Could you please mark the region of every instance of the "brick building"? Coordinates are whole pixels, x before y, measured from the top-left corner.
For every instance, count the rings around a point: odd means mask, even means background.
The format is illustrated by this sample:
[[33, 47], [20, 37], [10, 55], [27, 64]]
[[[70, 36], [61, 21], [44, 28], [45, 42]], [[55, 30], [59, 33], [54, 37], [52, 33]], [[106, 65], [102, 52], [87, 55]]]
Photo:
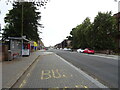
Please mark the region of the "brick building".
[[119, 32], [117, 36], [116, 35], [116, 39], [119, 51], [120, 53], [120, 12], [119, 12], [115, 14], [114, 15], [114, 16], [117, 20], [118, 32]]

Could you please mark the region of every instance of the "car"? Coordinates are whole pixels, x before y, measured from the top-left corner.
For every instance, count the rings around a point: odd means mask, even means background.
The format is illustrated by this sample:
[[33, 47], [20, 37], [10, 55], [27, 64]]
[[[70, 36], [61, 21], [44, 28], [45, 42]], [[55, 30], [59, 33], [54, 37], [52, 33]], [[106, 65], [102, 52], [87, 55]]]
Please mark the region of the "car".
[[66, 51], [69, 49], [65, 48], [62, 50]]
[[94, 54], [95, 52], [93, 49], [87, 48], [83, 51], [83, 53]]
[[67, 51], [71, 51], [71, 49], [69, 48], [64, 48], [63, 50]]
[[84, 49], [80, 49], [82, 48], [78, 49], [77, 50], [78, 53], [83, 53]]

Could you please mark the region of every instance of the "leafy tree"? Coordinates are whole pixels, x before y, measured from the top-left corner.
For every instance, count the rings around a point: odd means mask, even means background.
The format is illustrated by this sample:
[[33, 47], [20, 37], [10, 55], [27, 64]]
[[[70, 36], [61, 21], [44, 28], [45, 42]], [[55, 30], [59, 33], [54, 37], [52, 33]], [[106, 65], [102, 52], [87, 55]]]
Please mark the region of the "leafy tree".
[[72, 37], [68, 37], [71, 38], [72, 42], [73, 49], [74, 48], [87, 48], [85, 47], [92, 48], [98, 50], [108, 50], [106, 49], [112, 50], [116, 48], [115, 42], [115, 38], [118, 32], [117, 29], [116, 19], [111, 15], [111, 12], [108, 12], [104, 13], [98, 12], [98, 14], [95, 18], [93, 23], [91, 23], [89, 18], [88, 17], [84, 20], [82, 24], [79, 25], [72, 29], [72, 31], [70, 33]]
[[74, 27], [70, 33], [72, 36], [72, 48], [78, 48], [78, 42], [77, 33], [77, 29], [75, 28]]
[[[10, 13], [6, 14], [5, 20], [4, 18], [6, 25], [4, 29], [4, 38], [7, 38], [8, 36], [17, 37], [21, 37], [22, 23], [23, 23], [23, 35], [27, 37], [28, 39], [36, 41], [39, 40], [38, 27], [39, 26], [40, 26], [42, 25], [37, 22], [40, 20], [41, 16], [40, 17], [40, 12], [37, 12], [37, 8], [34, 2], [17, 2], [13, 3], [13, 9], [8, 12]], [[22, 15], [23, 13], [23, 17], [22, 19]], [[23, 5], [23, 10], [22, 8]], [[23, 18], [23, 22], [22, 21]]]
[[89, 43], [89, 39], [88, 41], [89, 36], [87, 39], [87, 33], [91, 24], [90, 19], [87, 17], [83, 22], [83, 23], [79, 25], [72, 29], [71, 33], [70, 33], [72, 36], [72, 42], [73, 48], [84, 48], [88, 47]]
[[89, 39], [88, 41], [89, 37], [86, 36], [88, 36], [87, 33], [91, 24], [90, 19], [87, 17], [80, 26], [80, 27], [77, 34], [78, 34], [79, 42], [79, 47], [80, 47], [84, 48], [89, 47]]
[[111, 12], [108, 12], [104, 13], [98, 12], [98, 15], [95, 17], [93, 25], [93, 32], [92, 36], [93, 34], [93, 39], [90, 40], [93, 40], [94, 46], [96, 49], [104, 49], [102, 50], [109, 49], [114, 49], [115, 48], [115, 44], [114, 40], [115, 42], [114, 38], [116, 38], [114, 36], [116, 35], [117, 31], [116, 21], [114, 17], [112, 15], [111, 17]]

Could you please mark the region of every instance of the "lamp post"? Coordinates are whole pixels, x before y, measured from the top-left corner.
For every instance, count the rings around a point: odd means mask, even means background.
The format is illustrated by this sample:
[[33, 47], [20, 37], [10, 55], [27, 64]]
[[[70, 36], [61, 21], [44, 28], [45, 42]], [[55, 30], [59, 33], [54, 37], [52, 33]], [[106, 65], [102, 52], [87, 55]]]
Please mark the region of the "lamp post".
[[[118, 20], [118, 32], [120, 32], [120, 13], [119, 15], [120, 11], [120, 1], [118, 1], [118, 18], [117, 16]], [[118, 49], [120, 49], [120, 36], [118, 34]]]
[[21, 3], [22, 8], [22, 12], [21, 15], [22, 13], [21, 18], [21, 31], [22, 43], [21, 55], [22, 57], [23, 51], [23, 4]]
[[22, 5], [22, 13], [21, 22], [22, 20], [21, 25], [21, 38], [23, 35], [23, 3]]

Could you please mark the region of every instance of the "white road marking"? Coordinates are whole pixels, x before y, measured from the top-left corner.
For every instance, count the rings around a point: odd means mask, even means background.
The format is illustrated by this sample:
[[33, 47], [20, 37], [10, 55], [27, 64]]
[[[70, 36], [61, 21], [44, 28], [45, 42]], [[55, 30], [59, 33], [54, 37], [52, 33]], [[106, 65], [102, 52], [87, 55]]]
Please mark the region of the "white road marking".
[[112, 56], [100, 55], [96, 55], [84, 54], [85, 55], [98, 57], [107, 58], [112, 59], [119, 60], [119, 57], [117, 56]]
[[93, 83], [100, 88], [108, 88], [108, 87], [104, 85], [90, 76], [83, 71], [71, 64], [61, 57], [56, 54], [55, 53], [56, 56], [69, 65], [79, 72], [81, 74], [84, 76]]
[[[99, 55], [93, 54], [95, 55], [83, 53], [79, 53], [80, 54], [85, 55], [98, 57], [107, 58], [111, 59], [120, 60], [120, 56], [114, 55], [106, 55], [102, 54], [104, 55], [98, 54]], [[77, 53], [79, 52], [69, 52], [72, 53]]]

